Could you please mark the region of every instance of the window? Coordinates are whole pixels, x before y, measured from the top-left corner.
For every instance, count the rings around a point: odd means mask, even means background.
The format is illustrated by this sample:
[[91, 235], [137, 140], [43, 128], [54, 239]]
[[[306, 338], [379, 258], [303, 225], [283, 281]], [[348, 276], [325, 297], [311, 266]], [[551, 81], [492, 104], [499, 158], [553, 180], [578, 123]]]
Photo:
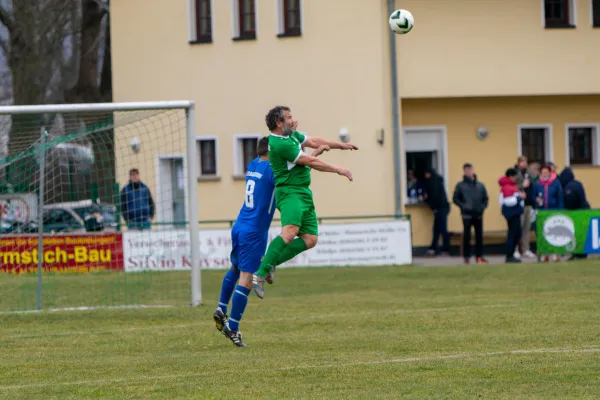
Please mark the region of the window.
[[572, 2], [573, 0], [544, 0], [544, 15], [545, 27], [550, 28], [560, 28], [573, 27], [575, 26], [574, 13], [574, 8]]
[[[418, 204], [424, 202], [425, 189], [424, 184], [424, 175], [427, 169], [433, 168], [440, 175], [444, 177], [447, 169], [446, 160], [446, 131], [444, 127], [426, 127], [422, 128], [404, 128], [404, 148], [406, 165], [403, 178], [406, 182], [404, 195], [406, 204]], [[448, 182], [444, 179], [447, 192], [448, 190]]]
[[600, 27], [600, 0], [593, 0], [591, 1], [592, 7], [592, 25], [595, 27]]
[[234, 4], [233, 10], [234, 12], [234, 23], [235, 25], [234, 40], [249, 40], [256, 39], [256, 15], [255, 0], [233, 0]]
[[203, 43], [207, 43], [212, 42], [212, 25], [211, 0], [194, 0], [195, 2], [196, 42]]
[[287, 37], [300, 36], [301, 32], [302, 0], [278, 0], [279, 16], [279, 32], [278, 37]]
[[214, 177], [218, 176], [217, 161], [217, 145], [216, 138], [201, 138], [197, 140], [197, 144], [199, 163], [199, 177]]
[[239, 135], [235, 137], [235, 150], [234, 159], [235, 163], [234, 168], [234, 176], [239, 178], [244, 177], [247, 169], [252, 160], [254, 160], [257, 156], [257, 146], [260, 135]]
[[518, 133], [519, 133], [518, 154], [526, 156], [529, 162], [535, 162], [543, 164], [552, 160], [552, 147], [551, 126], [520, 126]]
[[573, 126], [567, 126], [568, 154], [568, 165], [593, 165], [598, 163], [598, 153], [597, 148], [598, 142], [597, 138], [598, 132], [597, 126]]

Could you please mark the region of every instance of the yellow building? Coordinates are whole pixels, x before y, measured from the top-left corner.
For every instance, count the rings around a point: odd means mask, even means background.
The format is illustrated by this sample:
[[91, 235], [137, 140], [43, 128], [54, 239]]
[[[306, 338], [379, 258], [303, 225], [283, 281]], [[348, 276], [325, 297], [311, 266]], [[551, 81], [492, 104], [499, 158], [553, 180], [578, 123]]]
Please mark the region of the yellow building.
[[[596, 184], [600, 162], [600, 1], [596, 0], [477, 0], [392, 0], [392, 8], [408, 8], [415, 17], [415, 28], [407, 35], [395, 35], [395, 75], [390, 54], [389, 0], [172, 0], [130, 0], [111, 3], [114, 101], [195, 100], [196, 104], [196, 129], [201, 157], [198, 185], [201, 219], [234, 219], [244, 194], [243, 171], [256, 138], [267, 133], [264, 117], [270, 107], [280, 104], [289, 105], [303, 132], [336, 140], [345, 129], [360, 152], [333, 151], [324, 155], [325, 160], [351, 168], [356, 179], [352, 184], [333, 174], [313, 173], [316, 207], [320, 216], [382, 215], [403, 212], [412, 215], [414, 247], [427, 246], [431, 239], [431, 212], [424, 205], [406, 205], [406, 165], [423, 159], [444, 175], [449, 197], [462, 175], [463, 162], [471, 162], [490, 193], [490, 206], [485, 215], [484, 228], [487, 232], [506, 229], [496, 199], [499, 192], [497, 180], [521, 153], [542, 161], [554, 161], [560, 168], [572, 164], [576, 177], [585, 184], [592, 206], [600, 204], [600, 186]], [[454, 206], [448, 223], [451, 231], [462, 230], [458, 211]], [[394, 138], [396, 125], [400, 168], [395, 175]], [[397, 126], [395, 120], [393, 98], [398, 99]], [[120, 170], [118, 179], [125, 182], [127, 171]], [[392, 84], [394, 74], [398, 83], [395, 91]]]

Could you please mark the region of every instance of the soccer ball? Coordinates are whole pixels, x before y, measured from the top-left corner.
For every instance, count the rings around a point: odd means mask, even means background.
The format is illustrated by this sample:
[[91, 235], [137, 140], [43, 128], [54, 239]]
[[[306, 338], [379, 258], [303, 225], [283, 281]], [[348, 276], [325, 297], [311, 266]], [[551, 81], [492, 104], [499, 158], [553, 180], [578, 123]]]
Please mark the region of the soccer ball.
[[134, 137], [131, 141], [130, 146], [132, 151], [137, 154], [140, 151], [141, 147], [141, 141], [136, 137]]
[[405, 34], [411, 31], [414, 25], [414, 18], [412, 14], [408, 11], [403, 9], [398, 9], [391, 14], [389, 19], [389, 23], [390, 27], [395, 33], [400, 34]]

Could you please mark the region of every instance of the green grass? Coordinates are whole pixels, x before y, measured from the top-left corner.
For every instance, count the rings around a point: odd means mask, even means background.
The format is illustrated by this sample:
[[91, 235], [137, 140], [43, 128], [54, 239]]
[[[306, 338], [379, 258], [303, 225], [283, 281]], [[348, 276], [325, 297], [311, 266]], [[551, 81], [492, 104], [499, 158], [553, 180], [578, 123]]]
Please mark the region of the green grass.
[[[277, 284], [267, 287], [265, 301], [252, 297], [241, 325], [248, 348], [236, 349], [214, 327], [211, 316], [218, 297], [222, 272], [203, 272], [204, 306], [195, 308], [109, 310], [15, 314], [0, 314], [0, 399], [82, 399], [91, 398], [140, 399], [285, 399], [508, 398], [600, 398], [600, 315], [598, 311], [600, 284], [600, 262], [590, 261], [578, 263], [506, 266], [418, 268], [413, 267], [292, 269], [279, 271]], [[91, 280], [112, 278], [106, 275], [56, 276], [54, 284], [66, 298], [77, 298], [78, 288], [88, 288]], [[190, 297], [185, 274], [164, 274], [161, 281], [186, 289], [177, 296]], [[7, 289], [7, 283], [16, 277], [0, 277], [0, 288]]]

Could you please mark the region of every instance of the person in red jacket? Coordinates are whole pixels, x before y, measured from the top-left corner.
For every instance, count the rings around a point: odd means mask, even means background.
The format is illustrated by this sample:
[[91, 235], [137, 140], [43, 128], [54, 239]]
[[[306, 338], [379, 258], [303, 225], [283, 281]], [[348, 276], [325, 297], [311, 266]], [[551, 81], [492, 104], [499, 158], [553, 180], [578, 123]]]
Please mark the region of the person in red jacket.
[[506, 243], [506, 263], [520, 263], [520, 259], [514, 256], [516, 248], [519, 244], [522, 234], [521, 216], [524, 211], [524, 201], [526, 194], [517, 187], [518, 170], [511, 168], [506, 171], [505, 176], [501, 177], [498, 182], [501, 189], [499, 200], [501, 207], [502, 213], [507, 221], [508, 229]]

